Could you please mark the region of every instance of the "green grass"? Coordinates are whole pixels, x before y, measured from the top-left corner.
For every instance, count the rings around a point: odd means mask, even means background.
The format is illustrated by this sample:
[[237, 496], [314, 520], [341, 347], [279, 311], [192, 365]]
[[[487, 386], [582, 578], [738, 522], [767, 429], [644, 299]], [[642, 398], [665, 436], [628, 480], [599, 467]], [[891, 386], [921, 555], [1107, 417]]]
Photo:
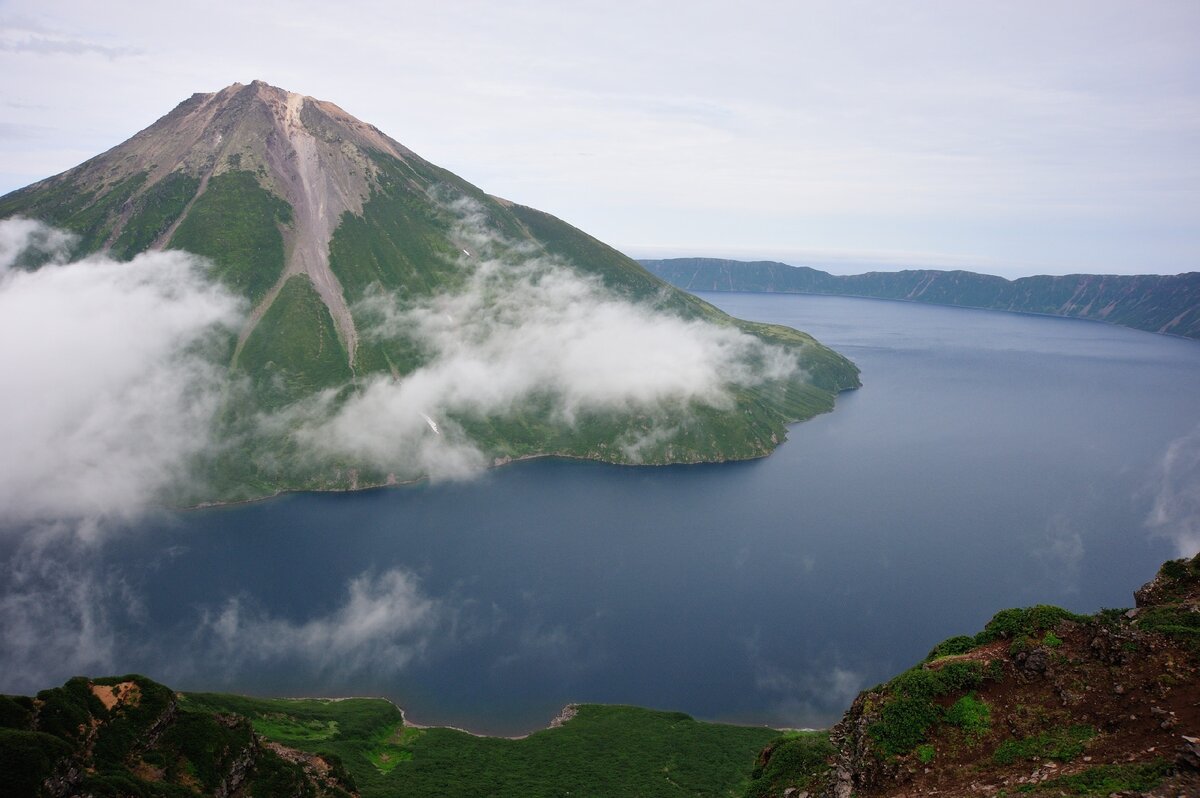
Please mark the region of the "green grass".
[[995, 751], [991, 759], [998, 764], [1005, 765], [1021, 760], [1049, 759], [1060, 762], [1070, 762], [1083, 752], [1088, 741], [1095, 737], [1097, 732], [1093, 727], [1085, 725], [1074, 725], [1066, 727], [1057, 727], [1038, 734], [1014, 740], [1006, 740]]
[[1050, 795], [1107, 796], [1114, 793], [1131, 792], [1141, 792], [1153, 789], [1159, 785], [1170, 771], [1170, 763], [1163, 758], [1149, 763], [1101, 765], [1089, 768], [1077, 774], [1051, 779], [1038, 785], [1022, 785], [1017, 792], [1044, 792]]
[[277, 281], [284, 267], [284, 248], [280, 225], [291, 223], [291, 207], [285, 201], [261, 187], [255, 175], [248, 171], [231, 171], [211, 178], [204, 193], [197, 199], [172, 237], [168, 246], [208, 257], [215, 263], [217, 276], [234, 290], [257, 303]]
[[424, 730], [399, 724], [396, 726], [385, 730], [374, 738], [373, 743], [365, 751], [367, 758], [382, 775], [389, 773], [402, 762], [412, 761], [413, 757], [412, 745], [424, 734]]
[[[510, 796], [517, 798], [564, 795], [623, 796], [740, 796], [747, 788], [757, 753], [779, 733], [768, 729], [697, 722], [686, 715], [628, 707], [581, 705], [577, 716], [559, 728], [538, 731], [521, 740], [478, 737], [447, 728], [414, 729], [402, 726], [399, 711], [386, 701], [369, 699], [337, 701], [260, 699], [206, 694], [189, 694], [184, 703], [188, 708], [244, 714], [257, 724], [260, 718], [289, 716], [293, 725], [279, 727], [287, 734], [286, 744], [311, 751], [338, 755], [364, 796]], [[337, 722], [337, 734], [322, 740], [297, 739], [294, 728], [309, 728], [312, 722]]]
[[323, 721], [315, 720], [300, 721], [284, 713], [271, 713], [254, 718], [252, 722], [255, 731], [279, 742], [307, 742], [328, 740], [338, 736], [338, 724], [336, 720]]
[[1189, 646], [1194, 650], [1200, 652], [1200, 612], [1196, 612], [1185, 606], [1146, 607], [1137, 618], [1137, 627], [1143, 630], [1156, 632], [1173, 638]]

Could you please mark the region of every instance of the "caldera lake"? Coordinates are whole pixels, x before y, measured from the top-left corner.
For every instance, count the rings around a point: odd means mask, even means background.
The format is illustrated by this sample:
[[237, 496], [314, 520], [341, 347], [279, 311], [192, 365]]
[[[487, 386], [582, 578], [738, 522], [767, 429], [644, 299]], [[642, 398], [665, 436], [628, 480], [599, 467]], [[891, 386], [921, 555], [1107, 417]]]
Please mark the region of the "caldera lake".
[[296, 494], [242, 506], [157, 514], [81, 548], [4, 542], [6, 613], [35, 600], [59, 607], [44, 627], [45, 646], [19, 641], [0, 656], [2, 692], [52, 686], [77, 673], [142, 673], [178, 689], [292, 696], [386, 695], [414, 721], [511, 736], [542, 727], [568, 702], [621, 703], [684, 711], [702, 719], [793, 727], [825, 727], [837, 720], [856, 694], [914, 664], [949, 635], [974, 634], [1000, 608], [1048, 603], [1083, 612], [1133, 605], [1131, 593], [1166, 560], [1189, 549], [1187, 491], [1200, 482], [1200, 343], [1082, 321], [842, 297], [716, 293], [701, 296], [736, 316], [785, 324], [810, 332], [860, 365], [864, 387], [840, 396], [835, 411], [791, 428], [788, 441], [764, 460], [699, 466], [629, 467], [550, 459], [511, 464], [464, 482], [426, 483], [346, 494]]

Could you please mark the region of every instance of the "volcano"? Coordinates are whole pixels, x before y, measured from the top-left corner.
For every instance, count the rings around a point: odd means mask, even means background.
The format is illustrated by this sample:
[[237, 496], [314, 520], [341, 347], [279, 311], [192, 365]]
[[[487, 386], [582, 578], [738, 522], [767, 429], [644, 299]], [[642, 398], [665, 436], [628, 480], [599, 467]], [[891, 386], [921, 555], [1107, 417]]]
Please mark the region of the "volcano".
[[[740, 321], [664, 282], [621, 253], [547, 213], [487, 194], [332, 104], [255, 81], [192, 97], [125, 142], [76, 167], [0, 198], [0, 218], [31, 218], [71, 233], [75, 258], [97, 254], [124, 261], [155, 250], [184, 250], [203, 258], [210, 277], [244, 300], [248, 312], [223, 354], [231, 378], [246, 389], [230, 390], [213, 432], [222, 442], [204, 464], [207, 498], [247, 498], [291, 489], [364, 487], [428, 474], [430, 446], [465, 446], [487, 465], [545, 454], [627, 463], [710, 462], [764, 456], [786, 437], [786, 425], [831, 409], [837, 392], [859, 386], [854, 364], [803, 333], [784, 327]], [[604, 336], [619, 337], [621, 326], [605, 326], [623, 307], [648, 331], [668, 322], [703, 344], [696, 363], [719, 371], [719, 389], [700, 394], [683, 382], [647, 392], [618, 359], [655, 354], [656, 340], [648, 333], [635, 349], [606, 348]], [[488, 381], [421, 393], [416, 389], [469, 356], [493, 371]], [[350, 405], [369, 429], [344, 425], [314, 436], [314, 423], [342, 415]], [[676, 350], [663, 350], [662, 362], [645, 369], [651, 382], [679, 365]], [[495, 383], [516, 387], [495, 399]], [[550, 348], [561, 340], [579, 343], [568, 350]], [[720, 361], [703, 361], [719, 349]]]

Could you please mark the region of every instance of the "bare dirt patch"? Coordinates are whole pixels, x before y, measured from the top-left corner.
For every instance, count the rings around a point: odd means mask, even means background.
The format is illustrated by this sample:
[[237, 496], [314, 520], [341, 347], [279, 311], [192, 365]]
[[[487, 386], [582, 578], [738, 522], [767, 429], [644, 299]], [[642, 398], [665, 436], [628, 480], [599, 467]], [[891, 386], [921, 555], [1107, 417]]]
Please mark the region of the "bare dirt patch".
[[119, 704], [127, 704], [131, 706], [137, 706], [140, 701], [141, 693], [140, 687], [133, 681], [125, 681], [112, 686], [95, 684], [91, 684], [91, 691], [101, 702], [107, 710], [111, 710]]

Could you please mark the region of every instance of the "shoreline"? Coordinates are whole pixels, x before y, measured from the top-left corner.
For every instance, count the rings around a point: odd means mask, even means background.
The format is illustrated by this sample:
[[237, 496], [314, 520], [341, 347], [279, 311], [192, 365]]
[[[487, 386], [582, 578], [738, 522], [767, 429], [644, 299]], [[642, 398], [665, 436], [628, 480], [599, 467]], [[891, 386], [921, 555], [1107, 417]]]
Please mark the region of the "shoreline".
[[[595, 463], [624, 468], [663, 468], [679, 466], [697, 466], [752, 462], [769, 457], [781, 446], [788, 441], [790, 428], [834, 411], [837, 405], [807, 418], [786, 422], [784, 435], [772, 448], [764, 453], [742, 458], [726, 458], [714, 460], [683, 460], [660, 463], [638, 463], [618, 462], [579, 455], [551, 452], [496, 458], [479, 473], [486, 473], [516, 463], [527, 462], [542, 459], [556, 459]], [[432, 481], [428, 474], [404, 480], [389, 479], [383, 482], [346, 487], [281, 489], [263, 496], [225, 501], [210, 501], [181, 506], [162, 506], [163, 510], [174, 512], [188, 512], [231, 508], [259, 503], [294, 494], [331, 494], [354, 493], [410, 486]], [[859, 386], [839, 390], [835, 396], [862, 388]]]
[[1099, 318], [1061, 314], [1040, 311], [1000, 308], [899, 297], [887, 297], [848, 293], [832, 293], [805, 291], [727, 289], [717, 288], [680, 288], [691, 293], [770, 295], [828, 297], [859, 299], [888, 302], [898, 302], [921, 305], [1012, 314], [1042, 318], [1089, 322], [1187, 341], [1200, 341], [1200, 337], [1139, 327]]
[[[491, 734], [480, 732], [449, 724], [425, 723], [411, 720], [405, 708], [385, 696], [275, 696], [269, 697], [230, 693], [216, 693], [216, 695], [231, 695], [252, 700], [311, 701], [332, 703], [353, 700], [385, 701], [399, 712], [404, 727], [423, 730], [448, 729], [481, 739], [523, 740], [534, 734], [562, 727], [576, 716], [580, 708], [587, 706], [625, 707], [652, 712], [673, 712], [677, 710], [663, 710], [631, 704], [608, 704], [596, 702], [569, 702], [560, 709], [557, 715], [545, 725], [517, 735]], [[817, 733], [829, 730], [816, 728], [775, 726], [767, 723], [742, 723], [695, 718], [688, 713], [684, 713], [696, 723], [747, 728], [765, 728], [782, 734], [793, 733]], [[183, 695], [207, 693], [209, 691], [180, 691]]]

